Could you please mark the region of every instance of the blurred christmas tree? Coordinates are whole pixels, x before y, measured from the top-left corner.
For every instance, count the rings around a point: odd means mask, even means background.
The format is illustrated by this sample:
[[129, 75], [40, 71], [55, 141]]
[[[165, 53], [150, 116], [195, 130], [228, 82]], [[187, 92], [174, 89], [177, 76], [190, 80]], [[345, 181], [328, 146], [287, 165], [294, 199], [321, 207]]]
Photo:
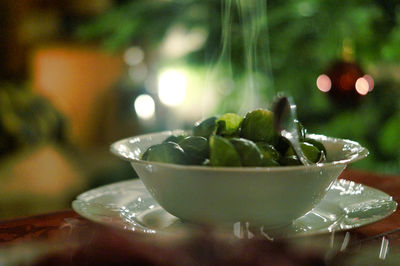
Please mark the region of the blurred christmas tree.
[[4, 156], [28, 147], [42, 144], [46, 142], [61, 142], [65, 140], [64, 131], [64, 120], [60, 113], [47, 101], [43, 98], [34, 94], [28, 89], [24, 87], [18, 87], [17, 86], [2, 82], [0, 84], [0, 162]]
[[[333, 136], [353, 139], [362, 143], [371, 151], [370, 157], [354, 166], [366, 169], [389, 173], [400, 173], [400, 143], [397, 137], [400, 127], [400, 102], [398, 101], [400, 92], [400, 66], [395, 64], [400, 60], [400, 2], [395, 0], [328, 0], [324, 1], [310, 0], [298, 0], [276, 1], [269, 0], [268, 5], [268, 27], [261, 32], [259, 44], [266, 44], [265, 54], [270, 50], [271, 68], [275, 90], [284, 91], [293, 96], [298, 105], [300, 119], [310, 131]], [[190, 49], [173, 58], [192, 65], [207, 67], [221, 50], [221, 15], [223, 6], [220, 0], [191, 1], [187, 0], [163, 1], [122, 1], [110, 11], [100, 16], [91, 23], [80, 28], [78, 34], [82, 38], [90, 40], [101, 40], [106, 49], [123, 50], [132, 45], [143, 47], [157, 65], [172, 59], [162, 57], [160, 50], [173, 29], [179, 28], [188, 34], [199, 29], [206, 31], [206, 41], [201, 46]], [[374, 80], [374, 87], [370, 84], [366, 85], [368, 89], [359, 96], [341, 101], [340, 85], [336, 87], [337, 78], [354, 75], [339, 66], [336, 70], [334, 66], [337, 61], [349, 63], [359, 70], [356, 75], [349, 79], [350, 85], [356, 91], [355, 82], [364, 74], [369, 74]], [[242, 45], [239, 34], [240, 21], [235, 15], [232, 19], [231, 62], [233, 68], [239, 71], [243, 68]], [[316, 85], [317, 77], [326, 72], [329, 79], [329, 93], [320, 92]], [[230, 101], [240, 102], [232, 92]], [[181, 46], [176, 49], [185, 50], [185, 43]]]

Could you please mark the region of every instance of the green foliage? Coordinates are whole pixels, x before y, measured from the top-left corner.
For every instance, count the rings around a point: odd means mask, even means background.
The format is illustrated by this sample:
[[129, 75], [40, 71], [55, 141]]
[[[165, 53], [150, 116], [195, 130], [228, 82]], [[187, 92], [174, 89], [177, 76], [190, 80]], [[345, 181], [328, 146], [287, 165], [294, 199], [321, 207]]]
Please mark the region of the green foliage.
[[[398, 49], [398, 47], [400, 43], [400, 27], [398, 26], [391, 31], [387, 37], [387, 41], [383, 44], [382, 51], [382, 56], [385, 61], [390, 62], [395, 62], [397, 63], [400, 59], [400, 49]], [[400, 11], [398, 11], [399, 15], [398, 13], [397, 21], [396, 25], [400, 25]]]
[[[399, 1], [347, 0], [293, 0], [283, 1], [269, 0], [268, 5], [268, 29], [263, 29], [257, 44], [258, 51], [265, 51], [258, 57], [263, 57], [270, 53], [271, 62], [255, 74], [257, 80], [266, 85], [260, 88], [261, 101], [269, 101], [272, 92], [267, 90], [273, 86], [276, 91], [283, 91], [292, 96], [298, 105], [298, 114], [304, 124], [312, 131], [327, 135], [352, 139], [360, 142], [370, 150], [371, 155], [354, 166], [363, 168], [391, 173], [400, 173], [398, 143], [396, 135], [400, 106], [398, 101], [400, 92], [399, 85], [388, 80], [388, 73], [399, 73], [391, 66], [383, 68], [387, 63], [397, 63], [400, 59], [400, 5]], [[86, 39], [100, 39], [106, 48], [114, 50], [124, 49], [128, 45], [135, 44], [144, 47], [149, 54], [156, 54], [157, 48], [173, 25], [183, 25], [189, 30], [196, 27], [205, 28], [209, 34], [203, 49], [187, 55], [184, 59], [189, 64], [207, 67], [216, 60], [221, 51], [221, 0], [193, 1], [189, 0], [159, 1], [138, 0], [125, 2], [79, 29], [79, 37]], [[342, 57], [344, 43], [352, 48], [354, 60], [366, 71], [375, 74], [375, 89], [367, 95], [361, 104], [347, 107], [334, 105], [325, 94], [318, 91], [315, 86], [316, 78], [328, 68], [333, 62]], [[236, 85], [230, 90], [223, 90], [224, 99], [219, 107], [221, 111], [238, 112], [243, 103], [249, 96], [243, 88], [246, 84], [243, 53], [243, 39], [239, 16], [233, 10], [231, 30], [232, 34], [229, 50], [231, 57], [224, 59], [219, 69], [223, 75], [234, 74]], [[273, 73], [273, 82], [265, 77], [271, 72]], [[279, 149], [285, 149], [285, 143], [281, 141]]]
[[[148, 45], [151, 47], [158, 45], [171, 25], [183, 21], [185, 25], [194, 26], [199, 25], [199, 20], [198, 16], [202, 14], [201, 9], [194, 1], [185, 0], [163, 1], [159, 1], [137, 0], [138, 1], [128, 1], [123, 4], [116, 6], [108, 12], [100, 16], [91, 23], [84, 25], [77, 30], [76, 34], [78, 38], [85, 40], [99, 39], [102, 41], [105, 48], [114, 51], [120, 50], [136, 42]], [[200, 20], [204, 22], [202, 17]]]
[[379, 139], [379, 144], [383, 152], [391, 156], [400, 160], [400, 140], [399, 136], [400, 130], [400, 112], [389, 118], [387, 123], [384, 126], [381, 131], [381, 135]]
[[391, 82], [383, 82], [376, 85], [373, 91], [364, 100], [359, 106], [350, 106], [346, 109], [342, 109], [338, 107], [333, 107], [331, 112], [326, 112], [320, 115], [316, 114], [301, 120], [308, 120], [307, 124], [307, 128], [314, 132], [331, 136], [356, 140], [364, 146], [370, 151], [370, 155], [366, 158], [351, 166], [377, 172], [396, 174], [400, 174], [400, 153], [397, 133], [398, 129], [400, 113], [400, 103], [398, 100], [400, 96], [399, 86], [395, 83]]
[[0, 158], [5, 155], [24, 147], [31, 145], [35, 145], [47, 141], [60, 141], [65, 140], [64, 124], [64, 120], [60, 113], [48, 102], [25, 87], [19, 87], [6, 83], [0, 83]]
[[[395, 4], [386, 2], [381, 6], [375, 1], [353, 0], [355, 1], [337, 0], [318, 1], [314, 0], [290, 0], [288, 1], [268, 1], [268, 29], [263, 29], [257, 45], [261, 52], [257, 55], [260, 59], [270, 52], [271, 65], [263, 65], [264, 69], [260, 69], [260, 78], [264, 78], [266, 72], [273, 71], [275, 90], [284, 91], [293, 96], [296, 102], [306, 106], [311, 102], [315, 103], [320, 102], [319, 108], [329, 108], [321, 95], [314, 90], [315, 78], [327, 68], [329, 64], [341, 57], [343, 42], [348, 41], [354, 50], [356, 58], [363, 66], [384, 59], [395, 61], [400, 57], [398, 46], [400, 35], [400, 27], [398, 23], [388, 23], [387, 12], [383, 7], [391, 5], [396, 8]], [[179, 24], [189, 29], [197, 27], [205, 28], [208, 32], [208, 39], [202, 50], [189, 55], [187, 59], [190, 63], [204, 65], [221, 53], [221, 0], [191, 1], [187, 0], [159, 1], [137, 0], [139, 1], [128, 1], [118, 6], [79, 29], [78, 36], [84, 39], [101, 39], [105, 47], [114, 50], [122, 49], [133, 43], [141, 45], [151, 52], [158, 46], [171, 26]], [[234, 74], [239, 74], [236, 81], [240, 82], [240, 77], [244, 73], [243, 40], [240, 28], [241, 21], [236, 13], [236, 9], [232, 9], [231, 42], [229, 49], [232, 56], [228, 61]], [[228, 111], [237, 111], [243, 96], [240, 86], [228, 94], [224, 102]], [[262, 94], [269, 94], [265, 90]]]

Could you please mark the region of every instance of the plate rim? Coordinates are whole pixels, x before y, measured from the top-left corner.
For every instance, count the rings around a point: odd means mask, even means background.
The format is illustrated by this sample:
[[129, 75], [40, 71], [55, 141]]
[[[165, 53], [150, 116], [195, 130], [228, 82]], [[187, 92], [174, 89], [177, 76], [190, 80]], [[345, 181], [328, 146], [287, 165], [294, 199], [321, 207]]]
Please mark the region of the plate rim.
[[[111, 226], [115, 226], [121, 229], [121, 225], [119, 225], [113, 221], [109, 221], [97, 219], [89, 214], [83, 211], [83, 208], [81, 208], [88, 200], [93, 199], [93, 196], [98, 195], [99, 191], [103, 191], [109, 188], [121, 186], [125, 184], [130, 184], [130, 186], [134, 186], [136, 190], [144, 189], [143, 193], [147, 193], [149, 197], [152, 197], [145, 187], [142, 181], [138, 178], [136, 179], [126, 180], [113, 183], [91, 189], [80, 194], [72, 201], [71, 205], [73, 210], [83, 217], [93, 222], [97, 223]], [[369, 217], [369, 219], [361, 224], [357, 224], [349, 225], [349, 227], [343, 228], [336, 228], [330, 232], [329, 227], [303, 232], [297, 232], [289, 237], [298, 237], [325, 234], [332, 233], [332, 231], [337, 232], [345, 231], [350, 230], [368, 225], [377, 222], [386, 218], [392, 215], [396, 211], [398, 207], [398, 203], [394, 200], [392, 196], [385, 192], [376, 188], [353, 181], [346, 179], [336, 179], [335, 182], [342, 180], [347, 183], [353, 183], [356, 185], [360, 185], [369, 190], [382, 195], [383, 196], [387, 196], [389, 201], [393, 204], [393, 208], [383, 215]], [[139, 225], [138, 230], [137, 231], [144, 233], [149, 233], [149, 231], [152, 233], [163, 233], [165, 231], [148, 228], [149, 230], [145, 230], [139, 227], [143, 227], [143, 225]], [[124, 230], [128, 230], [127, 228], [123, 228]], [[160, 205], [159, 207], [163, 209]]]

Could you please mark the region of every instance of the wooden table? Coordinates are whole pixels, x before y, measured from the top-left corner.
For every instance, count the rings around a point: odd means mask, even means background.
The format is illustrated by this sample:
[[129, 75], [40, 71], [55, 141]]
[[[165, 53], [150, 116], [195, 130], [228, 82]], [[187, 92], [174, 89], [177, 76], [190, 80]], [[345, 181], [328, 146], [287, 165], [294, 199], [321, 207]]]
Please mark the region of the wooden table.
[[[92, 232], [91, 237], [94, 231], [100, 232], [108, 231], [105, 227], [89, 221], [81, 217], [72, 210], [64, 210], [58, 212], [0, 222], [0, 252], [2, 247], [18, 246], [22, 243], [34, 243], [38, 242], [43, 243], [59, 243], [69, 239], [71, 232], [72, 226], [79, 236], [87, 234], [88, 230]], [[384, 239], [390, 243], [390, 252], [395, 252], [400, 254], [400, 212], [398, 208], [394, 214], [378, 222], [362, 227], [350, 230], [351, 239], [348, 246], [358, 246], [375, 242], [379, 245]], [[376, 188], [385, 192], [392, 196], [395, 201], [400, 205], [400, 176], [390, 176], [352, 170], [345, 170], [340, 177]], [[345, 232], [339, 236], [343, 239]], [[143, 239], [142, 234], [138, 238]], [[0, 266], [1, 264], [1, 252], [0, 254]], [[326, 234], [325, 237], [331, 237]]]

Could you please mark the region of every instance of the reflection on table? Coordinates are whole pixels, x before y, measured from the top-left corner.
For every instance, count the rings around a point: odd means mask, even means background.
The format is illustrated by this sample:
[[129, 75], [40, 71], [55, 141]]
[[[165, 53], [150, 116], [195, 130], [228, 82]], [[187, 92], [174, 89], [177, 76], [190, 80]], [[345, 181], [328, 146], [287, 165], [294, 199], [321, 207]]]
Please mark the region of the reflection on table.
[[[367, 264], [393, 265], [400, 260], [400, 231], [399, 224], [400, 214], [398, 210], [392, 215], [378, 222], [351, 230], [305, 237], [271, 241], [267, 236], [250, 234], [245, 225], [241, 227], [239, 234], [222, 235], [212, 228], [202, 228], [190, 234], [182, 235], [143, 234], [97, 224], [83, 218], [71, 210], [14, 220], [0, 222], [0, 261], [5, 265], [23, 265], [27, 260], [34, 265], [74, 265], [84, 262], [84, 265], [108, 264], [113, 263], [125, 264], [202, 265], [208, 264], [229, 265], [235, 264], [248, 265], [262, 265], [266, 263], [278, 265], [363, 265]], [[400, 177], [388, 176], [346, 170], [341, 177], [379, 189], [393, 196], [394, 201], [400, 202]]]

